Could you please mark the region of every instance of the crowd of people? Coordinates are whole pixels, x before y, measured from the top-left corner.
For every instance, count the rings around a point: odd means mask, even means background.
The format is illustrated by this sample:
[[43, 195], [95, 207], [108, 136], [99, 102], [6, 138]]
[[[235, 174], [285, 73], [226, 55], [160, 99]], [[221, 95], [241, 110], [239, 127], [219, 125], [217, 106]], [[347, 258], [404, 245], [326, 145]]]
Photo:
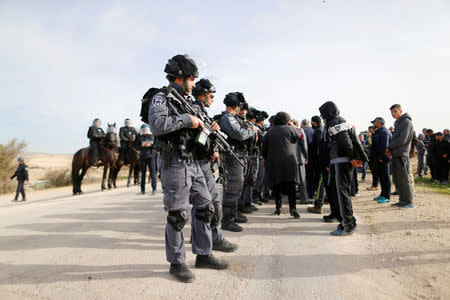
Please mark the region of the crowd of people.
[[[301, 204], [313, 203], [308, 212], [322, 214], [324, 202], [329, 202], [331, 213], [323, 217], [324, 223], [338, 222], [338, 227], [330, 233], [335, 236], [351, 235], [358, 226], [353, 213], [351, 198], [358, 195], [358, 170], [363, 170], [363, 180], [368, 165], [375, 181], [371, 189], [376, 189], [379, 181], [381, 188], [380, 194], [374, 199], [380, 203], [391, 202], [391, 176], [400, 200], [391, 206], [404, 209], [414, 209], [411, 175], [410, 150], [414, 140], [414, 132], [411, 118], [398, 103], [391, 106], [390, 111], [395, 123], [392, 128], [386, 129], [384, 118], [376, 117], [368, 133], [358, 136], [354, 127], [342, 117], [336, 103], [329, 101], [321, 105], [317, 115], [299, 122], [285, 112], [280, 112], [269, 118], [269, 127], [264, 124], [269, 115], [265, 112], [250, 106], [241, 92], [227, 93], [223, 101], [226, 109], [219, 115], [209, 118], [207, 110], [214, 100], [216, 89], [208, 79], [197, 80], [198, 71], [194, 61], [183, 54], [170, 58], [164, 70], [169, 83], [167, 88], [151, 88], [144, 96], [143, 103], [149, 103], [141, 112], [142, 121], [148, 123], [155, 138], [155, 144], [160, 155], [158, 159], [165, 209], [168, 213], [165, 233], [166, 257], [170, 264], [170, 273], [180, 281], [191, 282], [196, 278], [186, 265], [185, 243], [182, 230], [188, 221], [188, 208], [191, 203], [191, 240], [193, 253], [197, 255], [195, 266], [201, 268], [225, 269], [229, 266], [225, 260], [217, 259], [211, 250], [233, 252], [239, 247], [225, 239], [225, 231], [244, 231], [242, 224], [248, 222], [246, 215], [257, 211], [259, 206], [273, 199], [275, 203], [275, 215], [282, 215], [282, 195], [287, 195], [290, 215], [296, 219], [300, 218], [297, 208], [297, 198]], [[223, 144], [216, 143], [218, 135], [224, 136], [234, 153], [227, 152]], [[195, 113], [184, 107], [180, 97], [193, 105]], [[217, 183], [221, 183], [223, 187], [222, 196], [218, 192]], [[215, 178], [216, 166], [219, 170], [219, 178]]]
[[[242, 224], [248, 222], [247, 215], [259, 210], [258, 206], [264, 205], [273, 199], [275, 203], [274, 215], [282, 215], [282, 195], [286, 195], [289, 205], [289, 214], [295, 219], [300, 218], [296, 204], [314, 204], [306, 210], [311, 213], [323, 214], [324, 202], [330, 203], [330, 214], [322, 217], [325, 223], [339, 223], [330, 235], [337, 236], [351, 235], [357, 227], [356, 219], [353, 215], [352, 198], [359, 195], [358, 170], [362, 173], [361, 180], [365, 181], [369, 167], [372, 175], [371, 191], [381, 186], [380, 194], [373, 199], [379, 203], [390, 203], [393, 194], [399, 196], [393, 208], [414, 209], [414, 182], [410, 157], [416, 147], [419, 162], [418, 177], [426, 175], [429, 170], [433, 179], [442, 184], [447, 184], [449, 168], [449, 131], [435, 133], [430, 129], [425, 129], [416, 139], [410, 114], [403, 112], [401, 105], [395, 104], [389, 108], [395, 124], [388, 129], [383, 118], [376, 117], [367, 131], [358, 135], [354, 126], [343, 118], [336, 103], [328, 101], [319, 106], [317, 115], [299, 122], [283, 111], [270, 117], [266, 112], [250, 106], [241, 92], [229, 92], [224, 99], [225, 111], [211, 118], [206, 110], [213, 104], [216, 89], [209, 79], [198, 79], [198, 70], [194, 61], [185, 55], [176, 55], [167, 62], [164, 71], [169, 82], [167, 87], [149, 89], [143, 97], [141, 115], [143, 123], [138, 133], [127, 118], [119, 133], [120, 143], [119, 156], [126, 157], [126, 148], [135, 147], [139, 152], [139, 164], [142, 176], [140, 194], [145, 194], [146, 172], [149, 168], [153, 195], [156, 190], [156, 178], [159, 171], [167, 220], [165, 231], [166, 258], [170, 265], [170, 273], [181, 282], [192, 282], [195, 276], [185, 263], [186, 254], [183, 230], [190, 218], [192, 251], [196, 256], [195, 266], [199, 268], [228, 269], [228, 261], [213, 256], [212, 251], [233, 252], [239, 247], [225, 238], [225, 231], [238, 232], [245, 230]], [[105, 135], [99, 119], [95, 119], [89, 130], [91, 165], [98, 165], [98, 148]], [[194, 108], [188, 112], [179, 97]], [[23, 182], [27, 178], [19, 168], [17, 174]], [[219, 193], [218, 184], [222, 184], [222, 194]], [[396, 190], [392, 194], [392, 183]], [[264, 124], [268, 118], [270, 125]], [[192, 205], [189, 217], [188, 209]]]

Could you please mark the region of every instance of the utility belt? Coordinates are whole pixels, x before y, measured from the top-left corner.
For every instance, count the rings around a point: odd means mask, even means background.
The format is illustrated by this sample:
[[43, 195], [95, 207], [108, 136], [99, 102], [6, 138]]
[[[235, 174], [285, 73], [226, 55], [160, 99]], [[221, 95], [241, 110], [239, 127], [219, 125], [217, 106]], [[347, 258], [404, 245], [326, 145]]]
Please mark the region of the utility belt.
[[171, 142], [156, 139], [155, 144], [160, 150], [160, 155], [163, 161], [164, 167], [168, 168], [173, 158], [176, 157], [183, 160], [187, 165], [193, 164], [196, 159], [194, 154], [194, 150], [188, 151], [185, 145], [178, 145]]

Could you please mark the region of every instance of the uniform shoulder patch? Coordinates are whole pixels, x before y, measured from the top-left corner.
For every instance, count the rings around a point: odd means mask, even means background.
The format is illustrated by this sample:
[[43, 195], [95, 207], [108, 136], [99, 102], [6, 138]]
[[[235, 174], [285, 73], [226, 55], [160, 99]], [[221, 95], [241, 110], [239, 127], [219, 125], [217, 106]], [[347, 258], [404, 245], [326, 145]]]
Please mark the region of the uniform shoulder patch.
[[152, 106], [159, 106], [165, 104], [166, 100], [166, 96], [165, 98], [162, 94], [159, 93], [155, 95], [152, 99], [151, 107]]

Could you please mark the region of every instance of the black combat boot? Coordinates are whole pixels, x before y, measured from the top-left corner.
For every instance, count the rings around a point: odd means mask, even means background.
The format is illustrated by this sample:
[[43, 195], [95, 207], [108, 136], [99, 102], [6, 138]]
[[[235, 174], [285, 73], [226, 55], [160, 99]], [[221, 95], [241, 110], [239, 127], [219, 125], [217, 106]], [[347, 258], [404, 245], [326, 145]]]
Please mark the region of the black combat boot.
[[294, 217], [296, 219], [300, 218], [300, 216], [296, 210], [297, 209], [290, 209], [290, 215]]
[[276, 207], [276, 209], [274, 213], [274, 214], [279, 215], [281, 214], [281, 207]]
[[222, 224], [221, 229], [224, 230], [235, 232], [240, 232], [244, 229], [242, 227], [237, 224], [233, 223], [225, 223], [227, 224]]
[[195, 275], [189, 270], [185, 263], [181, 264], [171, 264], [170, 269], [170, 274], [171, 274], [178, 280], [182, 282], [189, 283], [194, 281], [195, 279]]
[[243, 215], [240, 213], [239, 212], [236, 218], [235, 217], [235, 222], [238, 223], [246, 223], [248, 222], [248, 218], [244, 215]]
[[211, 254], [207, 255], [197, 255], [195, 264], [196, 268], [206, 268], [219, 270], [223, 270], [228, 268], [229, 267], [229, 263], [227, 261], [223, 260], [217, 258]]
[[238, 249], [238, 245], [230, 242], [225, 239], [222, 240], [218, 242], [214, 243], [213, 242], [213, 247], [212, 249], [216, 251], [227, 252], [233, 252]]
[[238, 207], [238, 211], [241, 213], [246, 214], [253, 213], [253, 210], [248, 207], [246, 207], [243, 205], [239, 205]]
[[333, 216], [335, 215], [329, 214], [331, 215], [323, 216], [323, 219], [326, 224], [327, 223], [333, 223], [338, 221], [337, 217]]

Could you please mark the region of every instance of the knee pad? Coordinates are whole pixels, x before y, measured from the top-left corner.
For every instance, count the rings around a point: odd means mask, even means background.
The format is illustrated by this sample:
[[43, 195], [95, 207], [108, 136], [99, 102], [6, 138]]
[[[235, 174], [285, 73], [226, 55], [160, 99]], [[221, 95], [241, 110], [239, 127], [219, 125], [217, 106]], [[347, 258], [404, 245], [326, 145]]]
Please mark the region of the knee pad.
[[197, 219], [206, 223], [210, 223], [214, 215], [215, 211], [214, 205], [211, 203], [209, 203], [209, 204], [202, 208], [196, 208], [195, 213], [195, 215]]
[[181, 231], [184, 227], [189, 219], [186, 209], [182, 211], [169, 211], [169, 213], [167, 217], [167, 222], [172, 226], [174, 230], [179, 231]]

